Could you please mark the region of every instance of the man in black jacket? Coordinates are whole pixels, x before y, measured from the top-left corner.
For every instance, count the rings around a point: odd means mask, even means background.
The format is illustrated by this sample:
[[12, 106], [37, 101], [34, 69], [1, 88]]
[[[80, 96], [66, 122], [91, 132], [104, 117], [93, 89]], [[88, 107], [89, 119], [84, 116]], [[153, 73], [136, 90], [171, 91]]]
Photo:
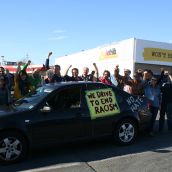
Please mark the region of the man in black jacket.
[[161, 109], [160, 111], [159, 128], [160, 133], [163, 130], [164, 126], [165, 118], [165, 114], [167, 115], [167, 119], [168, 129], [170, 131], [172, 131], [172, 71], [170, 74], [169, 72], [169, 77], [170, 81], [162, 85], [161, 89], [162, 95]]

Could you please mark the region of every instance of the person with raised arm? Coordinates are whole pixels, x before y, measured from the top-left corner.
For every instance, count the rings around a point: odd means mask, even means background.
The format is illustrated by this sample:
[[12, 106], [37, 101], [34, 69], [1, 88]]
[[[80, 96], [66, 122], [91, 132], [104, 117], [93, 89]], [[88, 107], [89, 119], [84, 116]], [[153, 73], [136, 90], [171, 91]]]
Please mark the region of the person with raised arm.
[[101, 77], [99, 77], [99, 81], [103, 83], [108, 85], [112, 85], [112, 83], [110, 77], [110, 72], [107, 70], [106, 70], [103, 72], [103, 76]]
[[26, 71], [28, 65], [30, 65], [31, 61], [29, 60], [24, 66], [21, 70], [21, 63], [18, 63], [18, 65], [14, 79], [14, 98], [17, 99], [24, 97], [25, 95], [29, 93], [29, 91], [32, 91], [33, 89], [32, 85], [30, 84], [28, 75]]
[[98, 79], [99, 75], [98, 70], [96, 63], [93, 63], [93, 65], [95, 69], [94, 74], [93, 71], [90, 75], [89, 72], [89, 68], [88, 67], [84, 67], [83, 69], [83, 73], [81, 77], [83, 80], [84, 81], [96, 81], [94, 82], [98, 81]]
[[77, 75], [79, 75], [79, 71], [78, 68], [72, 68], [71, 73], [72, 71], [72, 76], [70, 76], [68, 75], [69, 69], [73, 66], [71, 65], [70, 64], [66, 71], [64, 76], [64, 80], [67, 81], [82, 81], [83, 79], [79, 76]]

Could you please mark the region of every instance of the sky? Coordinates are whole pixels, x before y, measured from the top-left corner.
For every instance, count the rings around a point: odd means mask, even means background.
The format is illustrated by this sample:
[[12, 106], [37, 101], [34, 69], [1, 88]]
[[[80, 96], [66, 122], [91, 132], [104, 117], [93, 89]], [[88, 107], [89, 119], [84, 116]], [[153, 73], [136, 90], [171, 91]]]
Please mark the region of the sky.
[[6, 61], [19, 61], [24, 59], [28, 59], [32, 61], [32, 64], [43, 64], [49, 52], [53, 52], [50, 61], [51, 65], [55, 64], [55, 58], [85, 50], [98, 47], [99, 46], [135, 37], [135, 38], [155, 41], [172, 43], [172, 24], [171, 20], [172, 14], [171, 15], [172, 1], [170, 0], [141, 0], [143, 1], [135, 0], [0, 0], [0, 57], [4, 56]]

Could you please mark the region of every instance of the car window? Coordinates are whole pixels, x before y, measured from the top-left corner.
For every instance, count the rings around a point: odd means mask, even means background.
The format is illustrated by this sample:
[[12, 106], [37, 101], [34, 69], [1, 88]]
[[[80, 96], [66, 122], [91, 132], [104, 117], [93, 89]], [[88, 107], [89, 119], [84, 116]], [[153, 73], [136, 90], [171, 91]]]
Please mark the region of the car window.
[[125, 97], [125, 92], [117, 88], [114, 88], [113, 86], [113, 90], [116, 96], [116, 98], [118, 102], [118, 103], [122, 103]]
[[68, 109], [72, 109], [77, 108], [81, 106], [81, 88], [79, 87], [75, 87], [71, 88], [66, 88], [59, 91], [54, 94], [53, 95], [50, 99], [47, 100], [48, 105], [53, 109], [56, 110]]
[[94, 90], [106, 88], [109, 88], [108, 85], [99, 83], [94, 84], [96, 83], [92, 84], [86, 84], [86, 89], [89, 90]]

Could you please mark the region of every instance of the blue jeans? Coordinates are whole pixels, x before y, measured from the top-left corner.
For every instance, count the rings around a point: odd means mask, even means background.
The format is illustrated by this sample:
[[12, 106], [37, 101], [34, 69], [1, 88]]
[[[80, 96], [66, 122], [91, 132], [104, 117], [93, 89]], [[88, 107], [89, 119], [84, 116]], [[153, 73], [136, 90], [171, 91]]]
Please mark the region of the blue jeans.
[[150, 131], [153, 131], [154, 126], [155, 122], [158, 112], [159, 108], [158, 107], [150, 106], [150, 111], [152, 114], [152, 116], [150, 126]]

